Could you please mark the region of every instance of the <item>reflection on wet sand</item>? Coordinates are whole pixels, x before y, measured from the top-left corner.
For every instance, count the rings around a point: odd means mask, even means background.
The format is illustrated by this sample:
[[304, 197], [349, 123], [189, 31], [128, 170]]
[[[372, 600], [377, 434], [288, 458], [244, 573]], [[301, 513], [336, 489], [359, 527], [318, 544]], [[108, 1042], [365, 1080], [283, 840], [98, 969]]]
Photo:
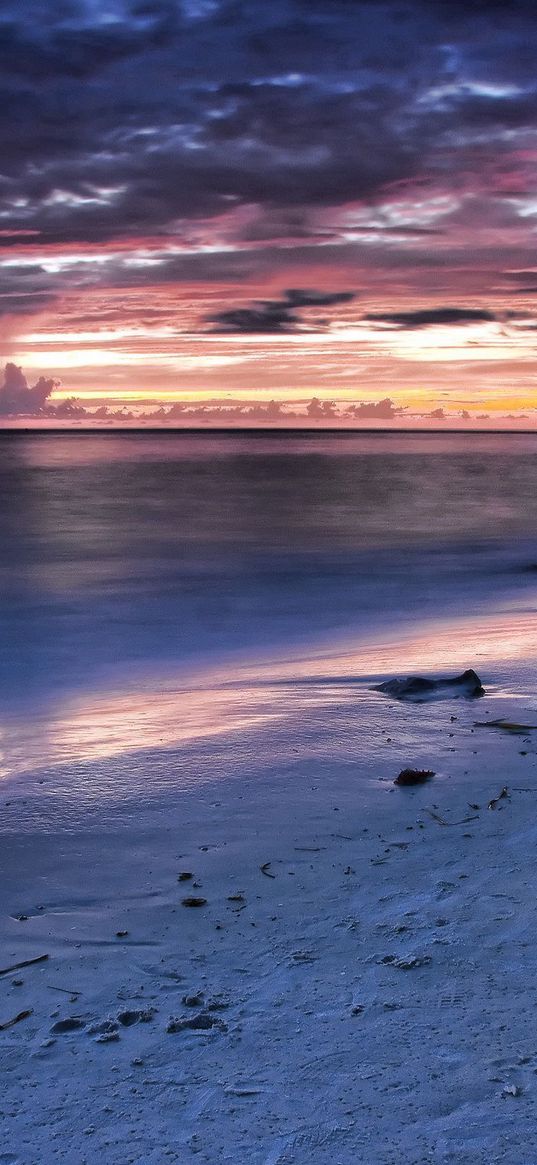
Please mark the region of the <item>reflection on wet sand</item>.
[[417, 634], [407, 630], [381, 644], [360, 644], [342, 651], [341, 646], [274, 662], [239, 663], [191, 675], [186, 681], [147, 675], [145, 691], [108, 691], [55, 703], [41, 710], [32, 722], [15, 716], [3, 723], [1, 775], [14, 775], [75, 762], [103, 760], [146, 750], [178, 747], [216, 737], [236, 739], [268, 726], [297, 724], [333, 706], [355, 706], [358, 719], [364, 712], [364, 703], [380, 699], [368, 689], [378, 679], [414, 673], [443, 672], [454, 673], [472, 665], [482, 676], [485, 686], [499, 694], [502, 688], [502, 663], [508, 663], [510, 675], [517, 675], [517, 687], [504, 694], [528, 696], [524, 689], [525, 668], [537, 658], [537, 621], [534, 611], [512, 609], [455, 621], [428, 624]]

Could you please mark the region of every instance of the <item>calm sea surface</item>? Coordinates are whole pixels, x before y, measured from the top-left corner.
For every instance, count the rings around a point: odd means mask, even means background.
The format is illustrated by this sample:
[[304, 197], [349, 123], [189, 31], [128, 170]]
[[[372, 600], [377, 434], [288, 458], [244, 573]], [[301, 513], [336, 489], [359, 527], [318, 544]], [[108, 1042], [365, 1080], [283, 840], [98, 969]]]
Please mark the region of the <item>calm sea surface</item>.
[[3, 723], [30, 723], [76, 702], [93, 701], [92, 730], [97, 738], [101, 729], [95, 702], [104, 692], [129, 692], [137, 698], [156, 687], [156, 675], [188, 688], [189, 676], [232, 666], [236, 662], [303, 660], [328, 643], [351, 644], [381, 641], [398, 626], [421, 630], [433, 619], [476, 616], [515, 605], [532, 619], [537, 588], [537, 435], [134, 433], [4, 433], [0, 435], [0, 672]]

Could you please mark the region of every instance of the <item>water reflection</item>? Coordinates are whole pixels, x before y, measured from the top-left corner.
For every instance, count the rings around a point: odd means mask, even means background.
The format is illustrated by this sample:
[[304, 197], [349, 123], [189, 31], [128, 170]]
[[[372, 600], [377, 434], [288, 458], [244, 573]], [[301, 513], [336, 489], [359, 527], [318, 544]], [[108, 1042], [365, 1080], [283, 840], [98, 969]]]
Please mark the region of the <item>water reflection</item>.
[[[3, 725], [4, 774], [291, 723], [334, 700], [333, 676], [343, 675], [341, 700], [355, 698], [347, 678], [428, 666], [427, 636], [431, 636], [430, 667], [443, 660], [439, 626], [454, 621], [446, 641], [445, 662], [452, 666], [447, 647], [461, 643], [461, 666], [475, 663], [477, 643], [469, 637], [469, 658], [457, 628], [458, 616], [490, 660], [508, 660], [533, 651], [533, 621], [520, 613], [537, 589], [537, 435], [324, 434], [4, 434], [0, 438], [0, 723]], [[485, 612], [501, 607], [519, 612], [489, 623]], [[414, 639], [397, 648], [403, 626], [414, 625]]]
[[[188, 684], [179, 686], [167, 676], [146, 677], [146, 691], [99, 691], [55, 705], [28, 722], [23, 716], [6, 718], [2, 733], [0, 773], [6, 776], [85, 761], [103, 761], [143, 751], [183, 746], [217, 737], [235, 740], [275, 727], [287, 738], [302, 738], [305, 725], [328, 724], [327, 717], [335, 707], [352, 715], [355, 731], [361, 735], [363, 749], [369, 748], [368, 734], [383, 718], [387, 702], [369, 689], [378, 679], [411, 673], [456, 672], [475, 666], [489, 690], [535, 702], [533, 683], [528, 684], [528, 668], [537, 662], [537, 620], [533, 611], [512, 610], [444, 623], [433, 623], [418, 634], [408, 633], [380, 644], [356, 645], [351, 649], [322, 650], [282, 661], [246, 663], [191, 676]], [[124, 780], [124, 794], [133, 792], [132, 774], [127, 762], [121, 778], [114, 769], [114, 797], [122, 793], [117, 781]], [[271, 736], [256, 736], [256, 749], [265, 748], [270, 757]], [[183, 778], [179, 768], [173, 780], [180, 787]], [[140, 777], [141, 783], [153, 781], [150, 772]]]
[[338, 435], [103, 435], [3, 434], [0, 468], [0, 682], [8, 703], [46, 697], [123, 681], [123, 670], [139, 669], [141, 683], [147, 665], [208, 662], [229, 651], [250, 651], [350, 628], [368, 627], [420, 612], [429, 616], [456, 603], [468, 613], [490, 600], [491, 590], [531, 587], [532, 578], [515, 570], [537, 561], [537, 438], [528, 436]]

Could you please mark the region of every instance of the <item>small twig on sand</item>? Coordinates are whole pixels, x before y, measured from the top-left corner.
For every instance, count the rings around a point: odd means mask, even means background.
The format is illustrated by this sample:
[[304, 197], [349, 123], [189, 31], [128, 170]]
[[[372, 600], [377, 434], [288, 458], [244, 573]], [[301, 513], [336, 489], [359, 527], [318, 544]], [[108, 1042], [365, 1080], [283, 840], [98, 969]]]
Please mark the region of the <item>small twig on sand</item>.
[[269, 866], [270, 868], [271, 862], [269, 861], [264, 863], [259, 867], [262, 874], [272, 879], [275, 879], [276, 875], [275, 875], [269, 871]]
[[0, 976], [6, 975], [14, 971], [22, 969], [42, 962], [48, 960], [49, 956], [48, 954], [44, 954], [37, 957], [19, 962], [7, 967], [0, 969]]
[[33, 1013], [31, 1008], [20, 1012], [15, 1016], [11, 1019], [0, 1025], [0, 1032], [10, 1028], [21, 1021], [28, 1017]]
[[495, 809], [497, 804], [500, 800], [505, 798], [509, 798], [509, 792], [508, 787], [504, 786], [498, 795], [490, 801], [488, 805], [488, 809], [491, 810]]
[[478, 815], [470, 816], [460, 820], [451, 822], [431, 810], [425, 809], [424, 811], [434, 820], [440, 825], [445, 826], [455, 826], [465, 824], [479, 819]]
[[55, 985], [47, 984], [47, 987], [52, 990], [70, 995], [71, 996], [77, 996], [81, 994], [81, 991], [76, 989], [71, 990], [60, 987]]
[[474, 727], [498, 728], [502, 730], [516, 734], [522, 734], [529, 731], [533, 731], [537, 730], [537, 725], [531, 725], [514, 722], [502, 719], [496, 719], [496, 720], [480, 722], [478, 721], [474, 722]]

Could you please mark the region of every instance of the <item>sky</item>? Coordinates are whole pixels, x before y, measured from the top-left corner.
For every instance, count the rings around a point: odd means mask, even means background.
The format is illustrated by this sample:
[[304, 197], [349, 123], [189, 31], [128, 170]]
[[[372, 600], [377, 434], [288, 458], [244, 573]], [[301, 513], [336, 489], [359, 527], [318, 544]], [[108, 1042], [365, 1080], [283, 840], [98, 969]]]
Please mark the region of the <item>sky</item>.
[[11, 367], [0, 390], [0, 414], [42, 414], [74, 397], [81, 408], [159, 412], [161, 416], [215, 419], [223, 407], [254, 421], [296, 415], [369, 423], [437, 424], [447, 418], [465, 423], [533, 426], [537, 419], [537, 22], [533, 0], [119, 0], [3, 0], [0, 13], [0, 355]]

